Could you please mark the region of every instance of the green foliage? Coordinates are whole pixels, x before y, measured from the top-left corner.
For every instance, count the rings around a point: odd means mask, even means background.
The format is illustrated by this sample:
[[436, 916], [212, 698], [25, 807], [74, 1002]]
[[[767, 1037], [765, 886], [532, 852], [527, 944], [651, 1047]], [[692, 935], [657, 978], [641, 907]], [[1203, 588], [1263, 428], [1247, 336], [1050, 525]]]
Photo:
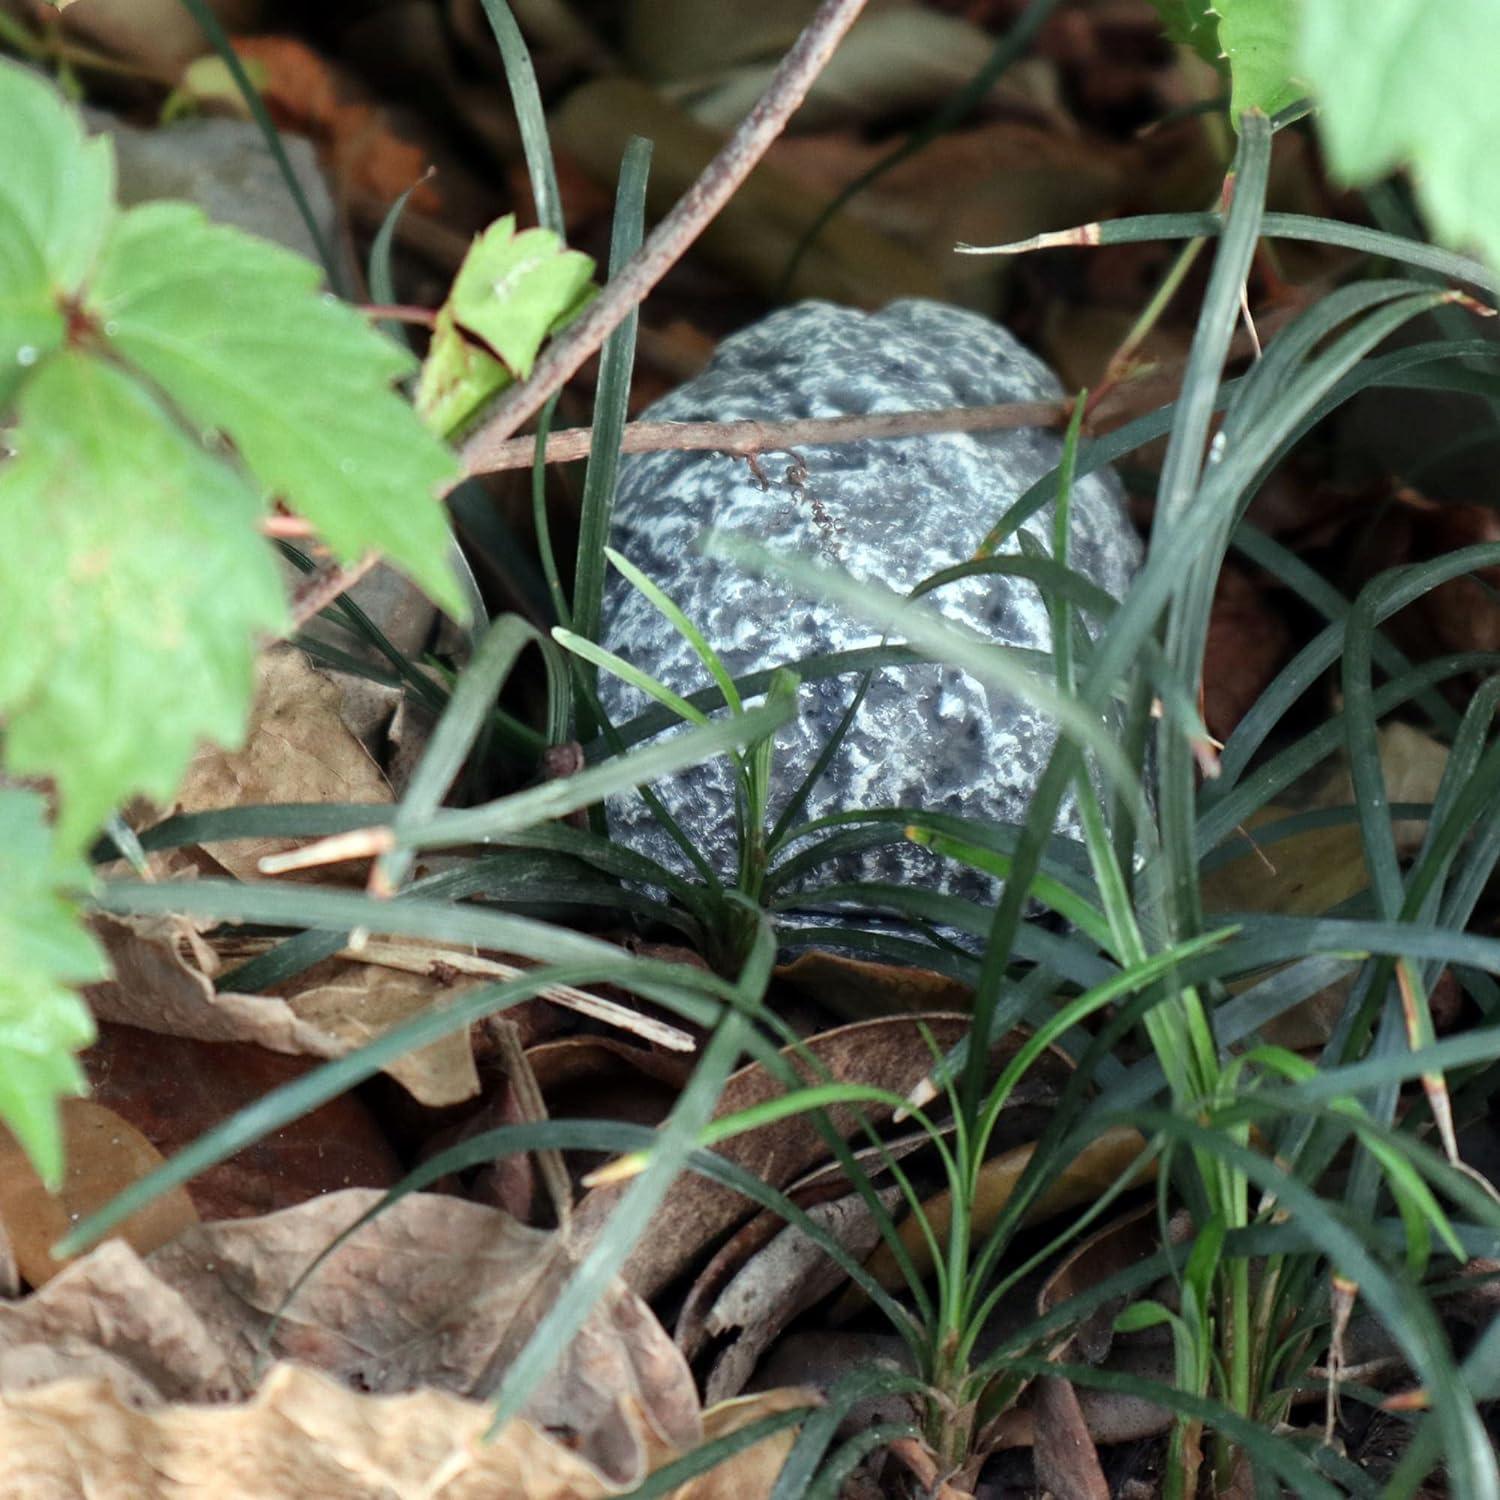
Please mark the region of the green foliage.
[[516, 232], [514, 215], [508, 215], [488, 227], [472, 244], [438, 316], [433, 340], [418, 383], [415, 405], [435, 432], [455, 432], [489, 397], [530, 373], [540, 347], [550, 332], [573, 317], [591, 295], [592, 258], [567, 248], [559, 236], [545, 227]]
[[62, 1145], [57, 1112], [58, 1097], [84, 1092], [84, 1076], [72, 1053], [92, 1041], [93, 1025], [88, 1011], [69, 985], [103, 979], [109, 972], [102, 953], [76, 920], [77, 909], [69, 893], [87, 889], [90, 874], [81, 860], [60, 850], [46, 824], [43, 800], [34, 792], [0, 788], [0, 1113], [50, 1185], [59, 1182], [62, 1171]]
[[59, 834], [76, 849], [125, 797], [136, 792], [167, 798], [201, 737], [237, 742], [253, 688], [253, 635], [281, 627], [285, 613], [280, 578], [269, 550], [256, 531], [262, 502], [236, 469], [213, 458], [175, 423], [146, 388], [101, 360], [66, 350], [51, 358], [21, 392], [18, 423], [9, 440], [17, 453], [0, 472], [0, 525], [9, 543], [0, 558], [0, 710], [6, 715], [5, 762], [16, 773], [53, 777], [60, 793]]
[[1347, 183], [1366, 183], [1399, 166], [1411, 167], [1417, 196], [1437, 236], [1449, 243], [1477, 246], [1493, 266], [1500, 263], [1500, 180], [1493, 167], [1500, 136], [1500, 19], [1493, 5], [1465, 0], [1303, 0], [1299, 60], [1321, 106], [1321, 130], [1331, 169]]
[[194, 207], [168, 203], [116, 210], [112, 143], [86, 137], [76, 115], [40, 76], [0, 62], [0, 138], [19, 143], [0, 178], [0, 414], [9, 455], [0, 465], [0, 523], [7, 541], [0, 569], [0, 717], [5, 771], [52, 780], [59, 802], [52, 832], [42, 827], [40, 804], [8, 801], [0, 906], [13, 959], [4, 969], [0, 1113], [51, 1176], [59, 1169], [53, 1100], [82, 1081], [70, 1051], [89, 1039], [87, 1013], [62, 985], [100, 973], [96, 952], [48, 881], [83, 885], [82, 871], [53, 860], [72, 859], [114, 809], [138, 792], [166, 799], [200, 740], [237, 743], [249, 709], [256, 638], [286, 626], [280, 572], [259, 524], [274, 496], [308, 517], [340, 560], [377, 550], [408, 571], [452, 614], [464, 610], [447, 558], [449, 533], [438, 495], [457, 476], [457, 461], [390, 386], [415, 362], [345, 305], [319, 292], [320, 270], [294, 254], [208, 222]]
[[1306, 84], [1295, 75], [1293, 64], [1295, 29], [1301, 0], [1216, 0], [1219, 44], [1230, 68], [1231, 88], [1230, 119], [1237, 121], [1245, 110], [1253, 108], [1271, 116], [1307, 94]]
[[1209, 0], [1150, 0], [1160, 15], [1167, 35], [1173, 41], [1190, 47], [1206, 60], [1217, 65], [1222, 57], [1215, 18]]
[[7, 140], [27, 142], [26, 150], [9, 152], [0, 187], [0, 402], [6, 401], [30, 369], [63, 340], [66, 325], [59, 299], [75, 295], [113, 217], [114, 161], [107, 141], [86, 141], [78, 118], [52, 89], [13, 65], [0, 65], [0, 117]]
[[314, 525], [341, 561], [374, 549], [405, 570], [449, 613], [461, 616], [465, 608], [447, 562], [448, 528], [437, 495], [458, 476], [456, 461], [390, 386], [414, 366], [409, 352], [372, 329], [354, 308], [318, 290], [322, 272], [301, 256], [206, 220], [197, 209], [184, 204], [153, 202], [122, 215], [103, 250], [84, 308], [102, 330], [109, 349], [154, 382], [202, 432], [227, 434], [262, 491], [281, 497]]
[[1307, 90], [1293, 74], [1292, 62], [1299, 0], [1152, 0], [1169, 38], [1192, 48], [1203, 58], [1228, 71], [1231, 85], [1230, 116], [1235, 121], [1250, 107], [1272, 115], [1301, 97]]

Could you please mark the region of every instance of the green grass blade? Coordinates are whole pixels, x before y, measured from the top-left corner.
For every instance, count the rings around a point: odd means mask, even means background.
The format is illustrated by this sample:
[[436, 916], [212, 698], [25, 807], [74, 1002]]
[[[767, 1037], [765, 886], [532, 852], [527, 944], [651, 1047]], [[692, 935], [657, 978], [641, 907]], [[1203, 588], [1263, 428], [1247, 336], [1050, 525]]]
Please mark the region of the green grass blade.
[[565, 239], [566, 228], [546, 118], [528, 48], [506, 0], [481, 0], [482, 7], [499, 49], [519, 129], [539, 225]]
[[[633, 310], [608, 337], [601, 352], [599, 378], [594, 407], [593, 436], [583, 486], [574, 581], [572, 628], [592, 642], [600, 638], [606, 559], [620, 459], [620, 442], [627, 417], [639, 311]], [[627, 145], [618, 182], [610, 252], [610, 276], [617, 276], [638, 249], [642, 239], [651, 144], [634, 136]]]
[[262, 135], [300, 216], [316, 248], [331, 288], [339, 295], [346, 295], [348, 290], [340, 261], [322, 231], [287, 155], [278, 131], [257, 89], [249, 77], [216, 13], [206, 0], [181, 0], [225, 66]]

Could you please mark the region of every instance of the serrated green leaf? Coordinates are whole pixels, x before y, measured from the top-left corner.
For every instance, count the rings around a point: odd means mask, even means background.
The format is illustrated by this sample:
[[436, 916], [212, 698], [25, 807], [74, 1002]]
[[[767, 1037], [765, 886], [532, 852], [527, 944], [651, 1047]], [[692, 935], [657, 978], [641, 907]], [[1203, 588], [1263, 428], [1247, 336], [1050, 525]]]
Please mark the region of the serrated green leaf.
[[85, 1079], [73, 1054], [92, 1040], [95, 1031], [89, 1011], [69, 986], [107, 978], [108, 966], [100, 949], [82, 926], [69, 893], [88, 889], [90, 874], [81, 858], [60, 853], [46, 824], [43, 800], [34, 792], [0, 788], [0, 1119], [11, 1129], [50, 1187], [60, 1182], [63, 1162], [57, 1103], [60, 1097], [85, 1092]]
[[231, 464], [211, 457], [144, 388], [116, 367], [70, 350], [50, 358], [21, 389], [17, 424], [6, 437], [15, 454], [0, 466], [0, 641], [0, 700], [6, 768], [17, 774], [53, 776], [59, 791], [58, 838], [73, 849], [133, 792], [167, 798], [201, 737], [231, 746], [241, 740], [253, 685], [253, 637], [284, 627], [285, 605], [278, 572], [257, 525], [265, 506]]
[[562, 323], [571, 319], [591, 295], [592, 258], [571, 249], [551, 230], [536, 228], [517, 233], [513, 214], [491, 224], [471, 245], [440, 313], [416, 392], [416, 407], [435, 432], [450, 433], [495, 392], [530, 373], [543, 341]]
[[1299, 0], [1215, 0], [1219, 43], [1229, 64], [1232, 90], [1230, 116], [1235, 122], [1246, 109], [1255, 108], [1270, 116], [1306, 95], [1308, 85], [1293, 73]]
[[1331, 169], [1344, 183], [1366, 183], [1401, 165], [1411, 167], [1417, 197], [1437, 238], [1453, 245], [1476, 246], [1493, 265], [1500, 266], [1500, 175], [1494, 168], [1500, 131], [1500, 12], [1494, 4], [1474, 0], [1318, 0], [1301, 6], [1299, 63], [1320, 103], [1320, 129]]
[[152, 378], [202, 432], [227, 434], [257, 481], [310, 521], [342, 561], [375, 549], [411, 575], [450, 615], [466, 617], [463, 598], [448, 560], [449, 529], [438, 495], [458, 477], [457, 461], [390, 386], [412, 367], [411, 357], [340, 300], [317, 292], [322, 272], [300, 256], [204, 218], [190, 205], [153, 202], [121, 215], [107, 238], [85, 307], [115, 352]]
[[586, 255], [570, 249], [551, 230], [536, 228], [516, 233], [514, 215], [508, 215], [488, 227], [470, 249], [456, 277], [447, 303], [457, 324], [480, 339], [501, 359], [519, 380], [528, 377], [542, 342], [559, 321], [572, 315], [587, 292], [595, 263]]
[[1207, 61], [1219, 66], [1221, 54], [1215, 17], [1211, 8], [1211, 0], [1150, 0], [1161, 17], [1166, 34], [1171, 40], [1191, 47]]
[[114, 163], [110, 142], [85, 138], [78, 118], [45, 80], [17, 64], [0, 59], [0, 139], [10, 144], [0, 176], [0, 403], [4, 402], [30, 369], [61, 342], [67, 327], [59, 299], [75, 294], [113, 216]]

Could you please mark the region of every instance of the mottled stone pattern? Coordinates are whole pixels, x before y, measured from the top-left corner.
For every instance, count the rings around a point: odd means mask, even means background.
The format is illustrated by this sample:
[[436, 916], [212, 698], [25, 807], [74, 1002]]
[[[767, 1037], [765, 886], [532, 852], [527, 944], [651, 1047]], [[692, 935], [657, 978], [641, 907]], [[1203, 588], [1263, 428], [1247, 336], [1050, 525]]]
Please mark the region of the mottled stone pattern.
[[[1058, 463], [1062, 445], [1054, 432], [1026, 430], [874, 440], [765, 456], [759, 478], [745, 461], [714, 454], [662, 452], [624, 459], [614, 515], [614, 543], [681, 606], [737, 675], [810, 655], [879, 644], [879, 631], [788, 586], [702, 555], [694, 545], [709, 528], [741, 533], [904, 593], [926, 577], [968, 557], [1008, 504]], [[643, 414], [653, 420], [794, 419], [1045, 399], [1061, 394], [1052, 371], [1004, 329], [979, 315], [935, 302], [907, 299], [874, 314], [813, 301], [784, 309], [723, 342], [709, 368]], [[952, 669], [925, 664], [885, 670], [875, 678], [844, 745], [811, 792], [805, 818], [858, 808], [918, 806], [1005, 822], [1019, 822], [1054, 740], [1046, 717]], [[613, 574], [605, 598], [605, 644], [682, 694], [708, 685], [708, 675], [686, 642], [633, 588]], [[1140, 557], [1113, 475], [1093, 475], [1074, 487], [1071, 564], [1115, 597], [1123, 595]], [[1051, 640], [1046, 609], [1034, 586], [1018, 580], [979, 577], [928, 597], [943, 613], [1004, 644], [1046, 650]], [[722, 759], [655, 787], [715, 869], [731, 879], [736, 868], [732, 770]], [[774, 815], [809, 771], [855, 692], [856, 677], [803, 684], [798, 718], [782, 730], [776, 746]], [[915, 846], [902, 844], [847, 857], [818, 871], [815, 881], [893, 880], [983, 898], [989, 884]], [[614, 836], [673, 868], [686, 869], [683, 857], [636, 796], [609, 806]], [[603, 672], [600, 688], [608, 714], [619, 723], [647, 707], [645, 696]], [[1034, 537], [1051, 539], [1051, 506], [1027, 523]], [[1076, 832], [1072, 813], [1064, 811], [1062, 830]]]

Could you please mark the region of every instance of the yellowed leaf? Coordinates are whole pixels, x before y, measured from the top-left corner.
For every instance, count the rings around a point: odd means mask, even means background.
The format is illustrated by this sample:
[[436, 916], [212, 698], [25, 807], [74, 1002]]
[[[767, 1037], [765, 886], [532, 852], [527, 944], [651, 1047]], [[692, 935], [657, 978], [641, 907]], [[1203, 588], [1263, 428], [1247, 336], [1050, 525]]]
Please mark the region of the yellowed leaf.
[[[163, 1163], [163, 1156], [139, 1130], [113, 1111], [90, 1100], [70, 1098], [60, 1102], [66, 1166], [63, 1184], [54, 1194], [45, 1188], [25, 1152], [9, 1132], [0, 1129], [0, 1218], [21, 1275], [35, 1288], [58, 1275], [66, 1263], [52, 1259], [50, 1249], [77, 1221], [101, 1207], [123, 1189]], [[115, 1233], [140, 1254], [147, 1254], [197, 1222], [198, 1216], [185, 1189], [175, 1187], [126, 1220]]]

